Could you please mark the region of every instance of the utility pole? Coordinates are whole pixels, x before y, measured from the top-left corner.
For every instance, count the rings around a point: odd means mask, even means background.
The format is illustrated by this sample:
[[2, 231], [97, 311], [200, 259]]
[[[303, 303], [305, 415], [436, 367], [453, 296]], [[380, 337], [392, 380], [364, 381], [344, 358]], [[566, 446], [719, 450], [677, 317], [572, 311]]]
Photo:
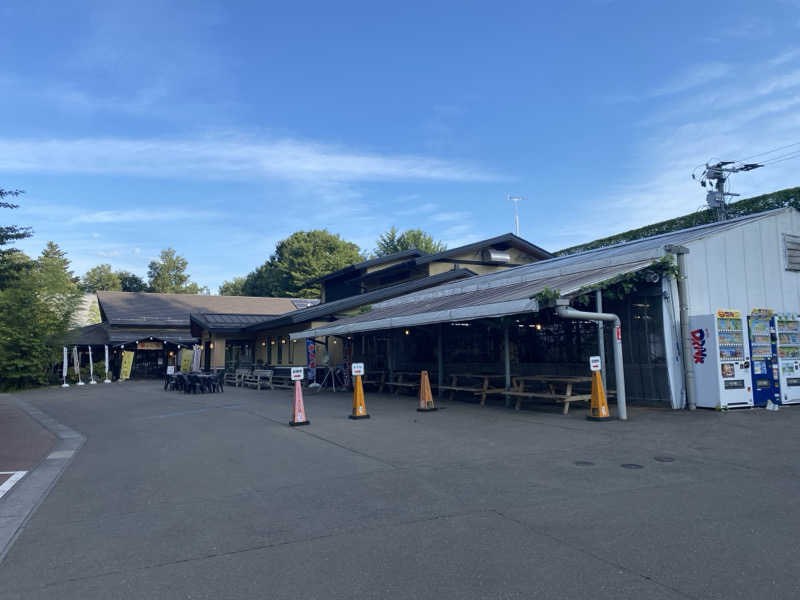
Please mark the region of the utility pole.
[[699, 178], [692, 174], [692, 179], [699, 180], [701, 187], [711, 187], [707, 192], [706, 201], [710, 209], [714, 211], [715, 221], [723, 221], [728, 219], [726, 198], [740, 195], [725, 191], [725, 185], [729, 176], [734, 173], [753, 170], [764, 165], [756, 163], [742, 164], [735, 161], [721, 161], [711, 165], [706, 163], [705, 168]]

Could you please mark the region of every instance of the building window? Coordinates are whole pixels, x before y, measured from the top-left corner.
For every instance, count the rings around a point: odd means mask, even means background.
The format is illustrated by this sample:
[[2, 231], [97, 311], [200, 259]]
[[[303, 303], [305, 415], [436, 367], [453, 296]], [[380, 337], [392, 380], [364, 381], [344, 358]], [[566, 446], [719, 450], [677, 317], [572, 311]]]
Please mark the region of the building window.
[[800, 235], [783, 234], [784, 247], [785, 269], [791, 271], [800, 271]]

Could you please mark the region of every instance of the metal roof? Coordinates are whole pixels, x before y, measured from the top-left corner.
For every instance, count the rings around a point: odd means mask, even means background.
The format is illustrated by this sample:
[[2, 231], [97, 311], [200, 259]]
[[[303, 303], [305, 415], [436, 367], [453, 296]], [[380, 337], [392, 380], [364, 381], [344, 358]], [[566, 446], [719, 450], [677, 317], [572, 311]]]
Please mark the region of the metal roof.
[[412, 280], [364, 293], [351, 296], [337, 300], [316, 305], [312, 307], [265, 320], [258, 324], [249, 326], [247, 331], [257, 331], [305, 322], [327, 317], [368, 304], [429, 287], [475, 275], [474, 271], [464, 268], [456, 268], [433, 276]]
[[532, 297], [546, 289], [557, 290], [562, 297], [573, 296], [616, 276], [644, 269], [666, 254], [665, 246], [673, 245], [677, 246], [728, 230], [756, 220], [767, 218], [779, 211], [792, 209], [778, 209], [723, 222], [710, 224], [565, 256], [548, 259], [498, 272], [438, 286], [434, 288], [404, 295], [375, 304], [369, 312], [325, 326], [291, 334], [292, 339], [330, 335], [340, 335], [357, 332], [506, 315], [538, 310], [538, 305]]
[[180, 326], [188, 328], [190, 324], [190, 313], [211, 313], [279, 315], [298, 309], [292, 298], [255, 297], [239, 296], [216, 296], [196, 294], [163, 294], [159, 293], [98, 291], [97, 296], [104, 321], [114, 325], [153, 326]]

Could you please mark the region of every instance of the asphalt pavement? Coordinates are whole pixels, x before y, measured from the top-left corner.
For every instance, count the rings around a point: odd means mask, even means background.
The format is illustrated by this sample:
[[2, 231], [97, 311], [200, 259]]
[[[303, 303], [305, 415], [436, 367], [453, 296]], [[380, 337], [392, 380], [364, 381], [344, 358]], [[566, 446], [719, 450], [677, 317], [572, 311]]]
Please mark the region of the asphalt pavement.
[[87, 438], [85, 443], [23, 529], [0, 566], [0, 599], [221, 598], [583, 598], [590, 599], [793, 598], [800, 595], [800, 575], [793, 563], [800, 532], [798, 513], [800, 407], [769, 411], [694, 412], [633, 408], [628, 422], [588, 423], [579, 409], [564, 417], [558, 408], [519, 411], [450, 401], [433, 413], [416, 413], [414, 398], [366, 393], [371, 420], [348, 420], [351, 399], [346, 393], [305, 394], [310, 426], [289, 428], [291, 392], [230, 389], [223, 394], [191, 395], [163, 391], [158, 383], [129, 383], [39, 390], [17, 396]]

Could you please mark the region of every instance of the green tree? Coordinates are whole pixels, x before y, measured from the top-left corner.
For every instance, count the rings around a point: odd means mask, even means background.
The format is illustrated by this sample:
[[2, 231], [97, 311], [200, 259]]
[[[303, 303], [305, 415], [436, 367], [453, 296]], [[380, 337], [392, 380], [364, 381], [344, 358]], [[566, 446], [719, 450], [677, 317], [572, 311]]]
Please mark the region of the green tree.
[[122, 270], [114, 272], [120, 282], [121, 290], [127, 292], [142, 292], [147, 290], [147, 285], [143, 279], [136, 275], [130, 272]]
[[149, 291], [161, 293], [175, 293], [198, 294], [203, 290], [198, 284], [190, 281], [190, 275], [185, 272], [189, 262], [183, 257], [177, 254], [172, 247], [161, 251], [159, 260], [151, 261], [148, 268]]
[[309, 281], [328, 273], [363, 260], [357, 245], [325, 230], [298, 231], [277, 244], [276, 249], [267, 262], [252, 272], [246, 278], [242, 290], [244, 295], [290, 297], [318, 297], [320, 290], [319, 284], [308, 285]]
[[243, 288], [247, 277], [236, 277], [230, 281], [224, 281], [222, 285], [219, 288], [219, 295], [230, 296], [240, 296], [245, 295], [243, 292]]
[[119, 276], [113, 272], [110, 264], [100, 264], [88, 270], [81, 280], [82, 287], [87, 292], [92, 293], [98, 291], [122, 291], [121, 282]]
[[[23, 270], [30, 265], [30, 261], [19, 256], [20, 251], [12, 247], [4, 247], [15, 241], [31, 237], [32, 233], [31, 227], [22, 227], [15, 225], [0, 226], [0, 290], [5, 287]], [[9, 200], [24, 193], [20, 190], [6, 190], [0, 187], [0, 208], [15, 209], [19, 206]]]
[[437, 253], [445, 250], [447, 246], [443, 242], [434, 240], [432, 236], [420, 229], [410, 229], [400, 233], [394, 225], [378, 238], [376, 247], [373, 254], [379, 257], [414, 248], [429, 253]]
[[70, 268], [70, 263], [65, 254], [55, 243], [49, 242], [37, 260], [31, 260], [20, 252], [13, 259], [23, 268], [22, 274], [15, 278], [14, 284], [0, 291], [0, 355], [3, 359], [0, 363], [0, 390], [18, 389], [47, 382], [53, 366], [60, 361], [60, 347], [72, 321], [83, 295]]

